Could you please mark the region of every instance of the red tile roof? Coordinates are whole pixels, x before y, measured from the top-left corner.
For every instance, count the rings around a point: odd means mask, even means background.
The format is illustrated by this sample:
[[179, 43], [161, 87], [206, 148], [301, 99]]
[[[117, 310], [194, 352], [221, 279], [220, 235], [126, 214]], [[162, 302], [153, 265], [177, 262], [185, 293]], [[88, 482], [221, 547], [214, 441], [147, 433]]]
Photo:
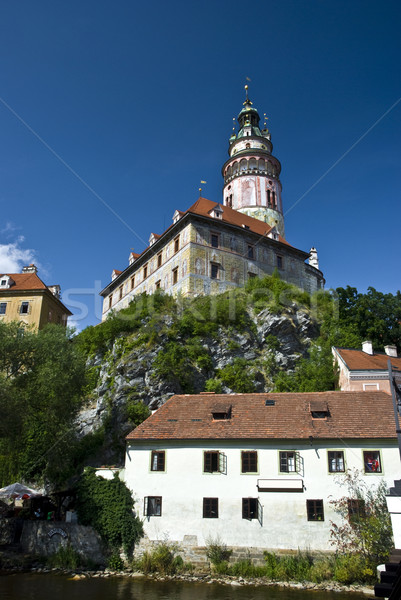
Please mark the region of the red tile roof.
[[[318, 439], [396, 438], [393, 410], [391, 396], [383, 392], [368, 392], [338, 392], [258, 394], [202, 395], [177, 395], [172, 397], [151, 416], [128, 435], [126, 439], [134, 441], [162, 439], [178, 440], [205, 439], [307, 439], [311, 436]], [[231, 405], [231, 418], [223, 420], [213, 420], [212, 413], [215, 406], [220, 404], [225, 406]], [[327, 419], [312, 419], [311, 408], [317, 406], [327, 406], [329, 413]], [[274, 405], [266, 405], [266, 400], [274, 401]]]
[[1, 290], [1, 293], [5, 292], [37, 290], [43, 290], [47, 289], [47, 287], [42, 280], [38, 277], [36, 273], [18, 273], [16, 274], [10, 273], [7, 274], [15, 283], [9, 288], [5, 288]]
[[[267, 235], [272, 230], [271, 226], [264, 222], [246, 215], [227, 206], [219, 204], [202, 197], [201, 197], [185, 212], [213, 218], [212, 211], [217, 206], [222, 212], [222, 216], [221, 221], [229, 224], [241, 227], [246, 226], [250, 229], [249, 230], [260, 235]], [[279, 241], [287, 245], [290, 245], [283, 237], [279, 236]]]
[[350, 371], [361, 370], [374, 370], [387, 371], [388, 359], [391, 359], [392, 369], [401, 371], [401, 357], [395, 358], [383, 353], [376, 353], [370, 355], [361, 350], [338, 348], [335, 349], [347, 366]]

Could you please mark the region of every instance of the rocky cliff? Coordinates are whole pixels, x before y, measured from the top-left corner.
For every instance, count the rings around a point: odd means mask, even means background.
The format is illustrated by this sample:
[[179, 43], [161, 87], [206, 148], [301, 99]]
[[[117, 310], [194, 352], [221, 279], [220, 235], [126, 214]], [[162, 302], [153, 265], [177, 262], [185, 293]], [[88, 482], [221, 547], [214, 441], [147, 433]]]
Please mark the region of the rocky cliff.
[[279, 370], [292, 371], [300, 356], [307, 356], [311, 341], [318, 336], [319, 326], [307, 308], [300, 307], [299, 302], [293, 302], [278, 311], [273, 311], [269, 306], [256, 311], [254, 306], [245, 308], [241, 320], [228, 325], [215, 325], [209, 332], [207, 326], [196, 332], [191, 324], [189, 329], [181, 324], [186, 321], [168, 313], [158, 317], [145, 317], [136, 331], [118, 336], [107, 351], [99, 352], [88, 359], [88, 367], [95, 375], [95, 384], [86, 405], [81, 411], [77, 420], [77, 430], [80, 437], [92, 434], [104, 426], [106, 433], [107, 443], [103, 445], [102, 460], [109, 463], [121, 461], [121, 443], [116, 443], [117, 438], [121, 441], [135, 424], [134, 414], [139, 406], [145, 405], [153, 411], [176, 393], [198, 393], [205, 390], [227, 393], [238, 392], [269, 392], [272, 388], [272, 378]]

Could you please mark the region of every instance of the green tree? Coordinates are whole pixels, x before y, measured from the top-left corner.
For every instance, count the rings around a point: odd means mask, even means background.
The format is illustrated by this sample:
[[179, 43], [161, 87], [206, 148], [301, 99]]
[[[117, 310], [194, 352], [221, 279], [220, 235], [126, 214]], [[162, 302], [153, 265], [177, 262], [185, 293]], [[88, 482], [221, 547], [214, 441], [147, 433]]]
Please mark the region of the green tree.
[[0, 384], [0, 409], [2, 416], [0, 423], [0, 480], [3, 486], [18, 478], [30, 481], [49, 481], [55, 483], [63, 481], [71, 467], [71, 451], [73, 439], [73, 420], [81, 402], [81, 393], [85, 383], [85, 362], [84, 358], [70, 339], [70, 333], [60, 326], [50, 325], [39, 332], [35, 332], [16, 323], [2, 323], [0, 333], [0, 355], [1, 359]]
[[386, 486], [382, 480], [377, 486], [368, 486], [362, 479], [358, 470], [348, 470], [343, 477], [339, 480], [339, 484], [346, 489], [346, 494], [340, 499], [331, 501], [332, 506], [341, 519], [339, 523], [331, 522], [331, 543], [340, 554], [353, 554], [357, 553], [363, 556], [367, 563], [374, 572], [378, 564], [385, 562], [388, 558], [390, 550], [393, 546], [391, 520], [389, 515], [385, 496]]

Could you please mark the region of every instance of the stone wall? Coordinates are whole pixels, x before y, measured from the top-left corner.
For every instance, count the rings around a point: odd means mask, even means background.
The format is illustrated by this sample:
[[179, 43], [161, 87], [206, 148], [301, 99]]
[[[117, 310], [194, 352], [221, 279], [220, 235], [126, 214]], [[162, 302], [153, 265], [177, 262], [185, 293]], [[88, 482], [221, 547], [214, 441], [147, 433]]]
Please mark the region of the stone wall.
[[47, 556], [57, 552], [58, 549], [69, 544], [78, 552], [87, 558], [101, 564], [105, 562], [102, 544], [99, 535], [90, 527], [71, 523], [37, 520], [39, 521], [25, 521], [24, 524], [20, 541], [22, 550], [29, 554]]
[[[206, 555], [207, 548], [204, 546], [198, 546], [196, 535], [185, 535], [182, 541], [177, 542], [168, 540], [167, 543], [172, 545], [176, 548], [176, 552], [183, 558], [184, 562], [190, 562], [198, 569], [208, 570], [210, 567], [210, 562]], [[227, 546], [227, 549], [231, 551], [229, 562], [233, 563], [242, 560], [250, 559], [253, 564], [258, 565], [265, 565], [264, 554], [267, 548], [246, 547]], [[134, 557], [139, 558], [146, 552], [150, 552], [164, 541], [152, 541], [146, 536], [135, 546]], [[292, 554], [291, 549], [283, 554]], [[281, 552], [276, 549], [270, 551], [277, 553]]]

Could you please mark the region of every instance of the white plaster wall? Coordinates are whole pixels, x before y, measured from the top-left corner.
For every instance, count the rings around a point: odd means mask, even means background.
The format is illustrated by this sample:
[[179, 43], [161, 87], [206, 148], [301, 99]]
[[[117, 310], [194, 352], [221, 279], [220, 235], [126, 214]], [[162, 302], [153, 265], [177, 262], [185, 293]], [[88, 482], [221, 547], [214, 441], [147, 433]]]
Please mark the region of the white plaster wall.
[[[387, 442], [366, 443], [359, 446], [336, 440], [325, 446], [306, 443], [255, 444], [228, 442], [219, 441], [221, 445], [207, 442], [191, 442], [188, 448], [179, 443], [134, 444], [127, 450], [125, 481], [138, 501], [137, 506], [139, 515], [143, 516], [144, 496], [162, 496], [162, 517], [143, 517], [145, 532], [151, 540], [163, 539], [166, 535], [172, 540], [181, 541], [185, 535], [197, 535], [198, 545], [204, 545], [208, 537], [219, 537], [230, 546], [249, 546], [276, 549], [293, 549], [330, 550], [330, 519], [339, 520], [329, 505], [329, 499], [345, 496], [345, 490], [336, 483], [343, 476], [328, 473], [327, 448], [344, 451], [346, 468], [363, 468], [362, 449], [381, 450], [383, 473], [364, 475], [365, 482], [377, 484], [383, 477], [389, 486], [399, 475], [399, 456], [397, 448]], [[258, 492], [257, 479], [295, 479], [303, 479], [304, 492]], [[299, 450], [304, 462], [304, 475], [279, 473], [279, 449], [284, 450]], [[227, 474], [215, 473], [203, 473], [203, 450], [219, 450], [227, 455]], [[249, 521], [242, 519], [242, 499], [247, 497], [258, 498], [263, 507], [263, 526], [256, 520]], [[259, 473], [255, 474], [240, 474], [241, 450], [258, 450]], [[312, 522], [307, 520], [306, 499], [323, 499], [325, 521]], [[166, 450], [166, 472], [150, 472], [150, 459], [151, 449]], [[204, 497], [217, 497], [219, 501], [219, 519], [203, 519], [202, 510]]]

